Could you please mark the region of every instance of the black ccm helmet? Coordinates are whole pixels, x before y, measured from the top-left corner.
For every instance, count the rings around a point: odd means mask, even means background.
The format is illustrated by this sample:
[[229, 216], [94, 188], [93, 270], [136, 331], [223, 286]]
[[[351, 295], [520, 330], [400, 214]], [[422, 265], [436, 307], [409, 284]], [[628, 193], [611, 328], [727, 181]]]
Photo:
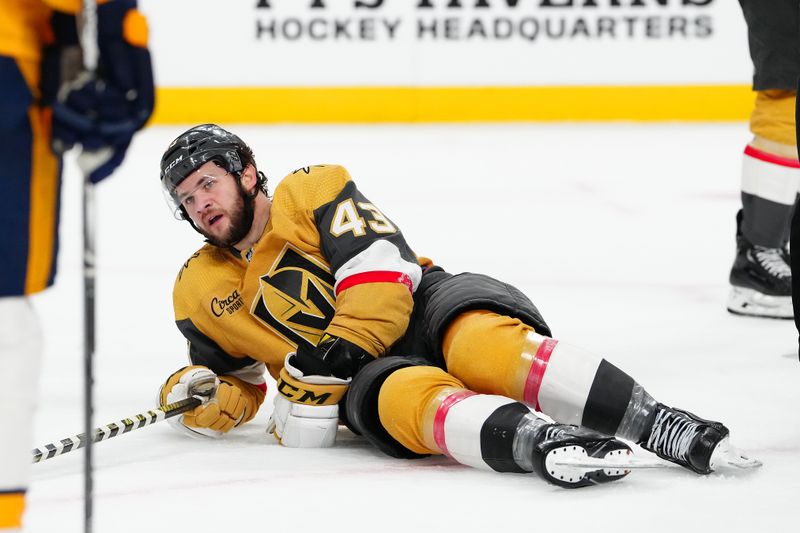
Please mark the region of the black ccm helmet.
[[[207, 162], [213, 161], [226, 170], [238, 177], [246, 164], [250, 163], [254, 165], [251, 149], [236, 135], [214, 124], [203, 124], [191, 128], [172, 141], [163, 155], [160, 164], [160, 180], [167, 200], [176, 218], [188, 220], [188, 216], [178, 200], [176, 190], [179, 184], [198, 168]], [[258, 171], [258, 188], [266, 192], [266, 177]], [[243, 155], [246, 162], [241, 161]]]

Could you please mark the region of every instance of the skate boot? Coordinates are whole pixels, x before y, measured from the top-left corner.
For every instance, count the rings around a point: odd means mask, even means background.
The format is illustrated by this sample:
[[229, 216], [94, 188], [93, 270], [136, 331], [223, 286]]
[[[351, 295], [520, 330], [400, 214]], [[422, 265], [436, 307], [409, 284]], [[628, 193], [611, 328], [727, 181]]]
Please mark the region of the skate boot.
[[559, 459], [573, 460], [578, 463], [588, 458], [601, 459], [612, 458], [616, 455], [630, 455], [631, 451], [628, 445], [614, 438], [578, 426], [561, 424], [548, 424], [543, 427], [542, 440], [533, 448], [533, 470], [541, 477], [551, 483], [566, 488], [577, 488], [614, 481], [627, 475], [630, 471], [618, 468], [608, 468], [586, 467], [558, 464]]
[[793, 318], [793, 311], [791, 297], [792, 278], [788, 251], [783, 248], [770, 248], [752, 244], [737, 230], [737, 253], [729, 278], [732, 287], [727, 306], [728, 311], [734, 314], [772, 318]]
[[675, 409], [659, 403], [655, 410], [655, 419], [649, 434], [644, 437], [638, 444], [662, 458], [685, 467], [699, 474], [709, 474], [715, 470], [717, 456], [714, 452], [722, 453], [727, 451], [729, 430], [721, 423], [702, 419], [686, 411]]

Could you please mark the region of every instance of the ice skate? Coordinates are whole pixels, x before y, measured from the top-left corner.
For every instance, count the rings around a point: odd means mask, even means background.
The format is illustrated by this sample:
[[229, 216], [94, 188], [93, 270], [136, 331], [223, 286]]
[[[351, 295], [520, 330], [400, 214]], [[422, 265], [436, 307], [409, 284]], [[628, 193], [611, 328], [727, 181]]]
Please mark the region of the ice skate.
[[[617, 456], [629, 456], [631, 451], [628, 445], [612, 437], [572, 425], [548, 424], [545, 429], [544, 439], [534, 448], [533, 466], [538, 475], [549, 482], [567, 488], [577, 488], [610, 482], [621, 478], [628, 474], [629, 470], [613, 467], [581, 466], [580, 462], [588, 458], [601, 459], [613, 459]], [[562, 459], [571, 464], [561, 464]]]
[[639, 444], [645, 449], [654, 453], [662, 458], [687, 468], [699, 474], [709, 474], [715, 470], [719, 462], [724, 459], [723, 454], [729, 446], [728, 441], [729, 430], [721, 423], [702, 419], [686, 411], [672, 408], [658, 403], [655, 414], [655, 420], [649, 434]]
[[792, 279], [788, 252], [782, 248], [770, 248], [752, 244], [740, 233], [737, 237], [737, 254], [730, 275], [731, 290], [727, 306], [728, 311], [735, 314], [771, 318], [793, 318], [793, 311], [791, 297]]

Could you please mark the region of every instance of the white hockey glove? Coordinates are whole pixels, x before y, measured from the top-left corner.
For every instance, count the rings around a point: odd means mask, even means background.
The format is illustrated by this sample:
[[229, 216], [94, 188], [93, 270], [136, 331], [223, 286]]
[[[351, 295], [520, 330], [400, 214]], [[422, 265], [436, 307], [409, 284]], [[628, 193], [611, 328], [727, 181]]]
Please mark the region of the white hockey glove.
[[294, 353], [289, 353], [277, 383], [277, 394], [274, 401], [274, 409], [267, 428], [268, 433], [273, 433], [283, 446], [298, 448], [314, 448], [331, 447], [335, 442], [338, 426], [338, 403], [346, 391], [350, 381], [330, 376], [306, 376], [290, 363]]

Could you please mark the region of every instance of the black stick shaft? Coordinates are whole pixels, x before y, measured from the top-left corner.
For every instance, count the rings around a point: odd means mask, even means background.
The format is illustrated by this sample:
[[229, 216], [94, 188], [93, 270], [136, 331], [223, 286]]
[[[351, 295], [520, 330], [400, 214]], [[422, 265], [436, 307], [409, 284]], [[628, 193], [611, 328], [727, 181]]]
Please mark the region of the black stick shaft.
[[[83, 187], [83, 214], [82, 218], [83, 236], [84, 309], [84, 404], [85, 434], [90, 436], [93, 425], [93, 361], [95, 349], [95, 261], [94, 190], [89, 178], [89, 173], [85, 171]], [[97, 0], [82, 0], [81, 27], [81, 45], [85, 70], [94, 74], [97, 68], [99, 49], [97, 42], [98, 31], [97, 10]], [[92, 517], [93, 513], [93, 483], [92, 440], [88, 439], [85, 449], [84, 464], [84, 533], [92, 533], [93, 527]]]
[[[84, 294], [84, 435], [90, 435], [93, 427], [93, 386], [94, 382], [93, 363], [95, 348], [95, 256], [94, 237], [95, 231], [93, 222], [94, 208], [94, 190], [86, 175], [83, 187], [83, 268]], [[93, 501], [93, 472], [92, 439], [87, 439], [84, 454], [84, 528], [86, 533], [91, 533], [92, 529]]]
[[[191, 397], [158, 408], [110, 423], [102, 427], [96, 428], [90, 432], [86, 432], [68, 437], [55, 442], [49, 443], [32, 450], [32, 463], [38, 463], [82, 448], [86, 449], [91, 442], [97, 443], [156, 423], [189, 411], [202, 404], [202, 399], [195, 397]], [[87, 438], [88, 433], [94, 436], [90, 442]]]

